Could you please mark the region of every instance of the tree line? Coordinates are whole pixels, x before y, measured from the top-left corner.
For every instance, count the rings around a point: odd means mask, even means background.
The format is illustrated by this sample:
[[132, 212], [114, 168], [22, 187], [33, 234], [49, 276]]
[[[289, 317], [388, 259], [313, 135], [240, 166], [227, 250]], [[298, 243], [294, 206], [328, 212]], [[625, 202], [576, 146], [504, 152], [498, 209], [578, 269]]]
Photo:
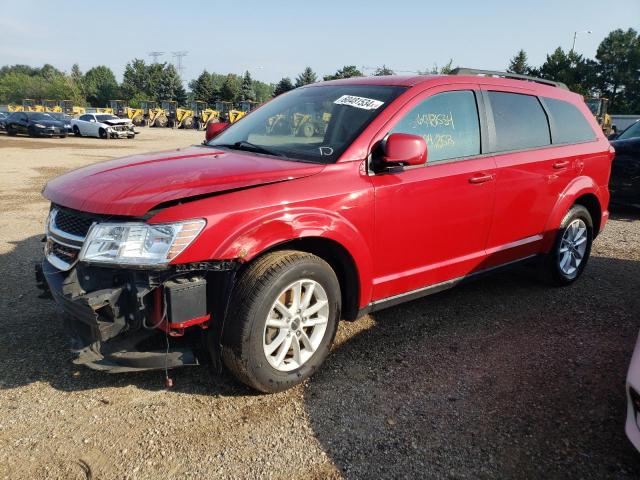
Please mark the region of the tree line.
[[[176, 100], [180, 105], [194, 99], [211, 103], [217, 101], [254, 101], [260, 103], [294, 88], [319, 81], [319, 76], [308, 66], [294, 79], [287, 77], [272, 85], [253, 79], [248, 71], [241, 75], [233, 73], [222, 74], [205, 70], [195, 79], [189, 82], [187, 92], [175, 67], [168, 63], [147, 63], [141, 59], [133, 59], [125, 67], [122, 83], [118, 83], [111, 69], [105, 66], [95, 66], [84, 73], [74, 64], [69, 74], [47, 64], [40, 68], [23, 65], [3, 66], [0, 70], [0, 104], [20, 102], [23, 98], [46, 99], [71, 99], [79, 105], [105, 106], [110, 99], [124, 99], [136, 107], [142, 100]], [[560, 47], [546, 56], [545, 62], [539, 66], [529, 65], [526, 52], [520, 49], [509, 62], [506, 71], [545, 78], [565, 83], [572, 90], [587, 96], [603, 96], [610, 100], [609, 111], [620, 114], [640, 113], [640, 35], [633, 29], [624, 30], [618, 29], [609, 33], [599, 45], [594, 59], [587, 58], [573, 50], [565, 51]], [[334, 73], [323, 76], [322, 80], [332, 80], [366, 75], [354, 65], [345, 65]], [[452, 59], [445, 66], [427, 68], [417, 74], [448, 73], [454, 68]], [[395, 72], [385, 64], [374, 70], [373, 75], [391, 75]]]

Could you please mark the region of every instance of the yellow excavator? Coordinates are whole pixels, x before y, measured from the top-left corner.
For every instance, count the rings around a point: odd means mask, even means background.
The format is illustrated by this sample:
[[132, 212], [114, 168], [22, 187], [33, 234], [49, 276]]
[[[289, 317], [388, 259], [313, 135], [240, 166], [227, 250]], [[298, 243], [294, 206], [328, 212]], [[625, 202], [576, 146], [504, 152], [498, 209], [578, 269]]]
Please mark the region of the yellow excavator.
[[133, 108], [127, 105], [124, 100], [110, 100], [110, 107], [113, 111], [115, 115], [121, 118], [127, 118], [131, 120], [134, 125], [138, 126], [142, 126], [145, 120], [144, 117], [144, 113], [143, 109], [139, 108]]
[[10, 104], [7, 106], [9, 112], [17, 112], [24, 111], [24, 107], [22, 105]]
[[162, 108], [157, 106], [156, 102], [146, 102], [149, 106], [148, 111], [148, 116], [147, 118], [148, 126], [153, 127], [163, 128], [167, 127], [169, 121], [168, 118], [168, 113]]
[[60, 106], [63, 112], [68, 115], [73, 116], [77, 116], [82, 115], [86, 113], [85, 107], [77, 106], [74, 105], [72, 100], [60, 100]]
[[611, 118], [607, 111], [609, 99], [602, 97], [593, 97], [585, 99], [585, 102], [591, 111], [606, 136], [610, 135], [612, 132], [612, 123]]
[[195, 118], [194, 127], [200, 130], [204, 130], [209, 123], [215, 123], [220, 122], [220, 112], [207, 106], [206, 102], [200, 101], [193, 101], [191, 104], [191, 110], [193, 110]]
[[179, 107], [176, 101], [163, 101], [161, 105], [163, 110], [166, 112], [166, 116], [168, 120], [168, 126], [172, 128], [181, 128], [185, 129], [193, 128], [194, 122], [194, 111], [192, 110]]
[[154, 101], [140, 101], [140, 108], [143, 113], [143, 125], [149, 126], [150, 122], [151, 112], [157, 108], [157, 103]]
[[113, 116], [114, 112], [113, 109], [109, 107], [96, 107], [95, 109], [95, 113], [108, 114], [112, 114]]

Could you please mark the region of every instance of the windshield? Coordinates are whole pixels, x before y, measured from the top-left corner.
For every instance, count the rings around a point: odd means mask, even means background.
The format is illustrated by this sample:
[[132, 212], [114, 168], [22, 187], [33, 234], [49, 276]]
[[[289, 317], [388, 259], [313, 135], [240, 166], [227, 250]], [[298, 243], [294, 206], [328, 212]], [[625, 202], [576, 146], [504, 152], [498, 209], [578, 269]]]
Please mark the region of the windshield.
[[631, 138], [640, 137], [640, 121], [637, 121], [637, 122], [633, 124], [625, 130], [619, 135], [617, 139], [627, 139]]
[[116, 120], [120, 118], [114, 115], [106, 114], [108, 115], [96, 115], [96, 118], [98, 122], [103, 122], [105, 121]]
[[231, 126], [209, 142], [209, 146], [225, 147], [276, 155], [296, 160], [311, 161], [321, 163], [333, 163], [365, 127], [394, 99], [406, 89], [401, 87], [387, 86], [354, 85], [328, 86], [299, 88], [278, 97]]
[[596, 116], [600, 115], [601, 102], [600, 99], [595, 98], [593, 99], [587, 99], [585, 103], [588, 107], [594, 116]]
[[55, 119], [48, 114], [44, 113], [35, 113], [30, 116], [31, 121], [32, 120], [39, 121], [54, 121]]

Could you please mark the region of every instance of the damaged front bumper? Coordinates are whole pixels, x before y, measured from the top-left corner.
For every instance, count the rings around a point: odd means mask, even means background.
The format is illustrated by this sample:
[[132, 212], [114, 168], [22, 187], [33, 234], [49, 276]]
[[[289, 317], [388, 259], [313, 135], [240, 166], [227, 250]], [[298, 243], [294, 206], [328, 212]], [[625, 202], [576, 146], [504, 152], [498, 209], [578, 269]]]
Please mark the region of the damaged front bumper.
[[201, 273], [154, 272], [139, 270], [101, 268], [79, 263], [71, 270], [61, 271], [45, 259], [36, 269], [37, 282], [41, 288], [48, 289], [62, 312], [66, 329], [70, 337], [74, 363], [109, 372], [121, 372], [171, 368], [188, 365], [198, 365], [207, 357], [204, 330], [209, 327], [211, 319], [208, 310], [206, 277]]

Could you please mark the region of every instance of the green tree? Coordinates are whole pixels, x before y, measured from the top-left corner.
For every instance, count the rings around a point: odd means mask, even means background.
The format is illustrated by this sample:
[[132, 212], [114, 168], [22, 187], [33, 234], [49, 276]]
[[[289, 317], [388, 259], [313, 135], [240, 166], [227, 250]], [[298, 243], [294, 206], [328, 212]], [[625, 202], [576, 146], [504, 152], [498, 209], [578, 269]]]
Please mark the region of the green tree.
[[560, 46], [551, 55], [547, 55], [545, 63], [541, 66], [539, 70], [530, 70], [540, 77], [564, 83], [573, 91], [586, 95], [590, 94], [593, 88], [594, 68], [594, 63], [587, 60], [581, 55], [572, 50], [566, 54]]
[[444, 74], [442, 75], [450, 74], [453, 69], [453, 59], [450, 59], [449, 62], [442, 67], [438, 67], [437, 63], [434, 63], [432, 68], [422, 71], [418, 71], [418, 75], [429, 75]]
[[186, 98], [186, 93], [182, 85], [182, 81], [174, 65], [172, 64], [165, 64], [162, 74], [157, 84], [157, 101], [174, 101], [183, 102]]
[[286, 77], [281, 79], [275, 87], [274, 92], [274, 96], [277, 96], [287, 92], [295, 88], [290, 78]]
[[88, 102], [95, 107], [103, 106], [107, 105], [109, 100], [117, 97], [118, 91], [118, 84], [114, 75], [110, 68], [103, 66], [97, 66], [88, 70], [84, 76], [83, 82]]
[[220, 99], [224, 101], [234, 102], [238, 100], [240, 93], [240, 82], [237, 75], [233, 74], [228, 74], [225, 79], [220, 89]]
[[265, 83], [257, 80], [253, 80], [253, 88], [255, 92], [255, 100], [260, 103], [262, 103], [270, 99], [274, 96], [274, 85]]
[[511, 73], [520, 74], [529, 74], [530, 68], [527, 62], [527, 56], [526, 52], [521, 48], [512, 58], [507, 68], [507, 72]]
[[317, 76], [314, 71], [310, 67], [306, 67], [304, 71], [296, 78], [295, 86], [298, 87], [317, 82]]
[[598, 61], [597, 72], [597, 82], [598, 88], [603, 95], [609, 98], [610, 102], [609, 111], [617, 113], [638, 113], [640, 109], [640, 37], [637, 31], [631, 28], [626, 31], [619, 29], [612, 31], [600, 44], [597, 50], [596, 57]]
[[384, 63], [382, 67], [377, 67], [373, 75], [375, 76], [379, 76], [394, 75], [394, 71], [385, 65], [384, 66]]
[[347, 65], [336, 71], [334, 75], [327, 75], [322, 78], [326, 81], [347, 78], [364, 76], [362, 72], [354, 65]]
[[214, 95], [214, 86], [212, 76], [206, 69], [197, 77], [199, 78], [193, 80], [189, 83], [189, 87], [193, 94], [194, 100], [197, 100], [207, 102], [211, 102]]
[[245, 71], [242, 81], [240, 89], [240, 101], [255, 101], [256, 95], [253, 86], [253, 81], [249, 72], [250, 71]]
[[149, 88], [150, 71], [143, 59], [133, 59], [132, 61], [126, 64], [123, 76], [123, 81], [121, 85], [121, 91], [122, 95], [125, 99], [130, 100], [134, 98], [141, 98], [150, 95]]

